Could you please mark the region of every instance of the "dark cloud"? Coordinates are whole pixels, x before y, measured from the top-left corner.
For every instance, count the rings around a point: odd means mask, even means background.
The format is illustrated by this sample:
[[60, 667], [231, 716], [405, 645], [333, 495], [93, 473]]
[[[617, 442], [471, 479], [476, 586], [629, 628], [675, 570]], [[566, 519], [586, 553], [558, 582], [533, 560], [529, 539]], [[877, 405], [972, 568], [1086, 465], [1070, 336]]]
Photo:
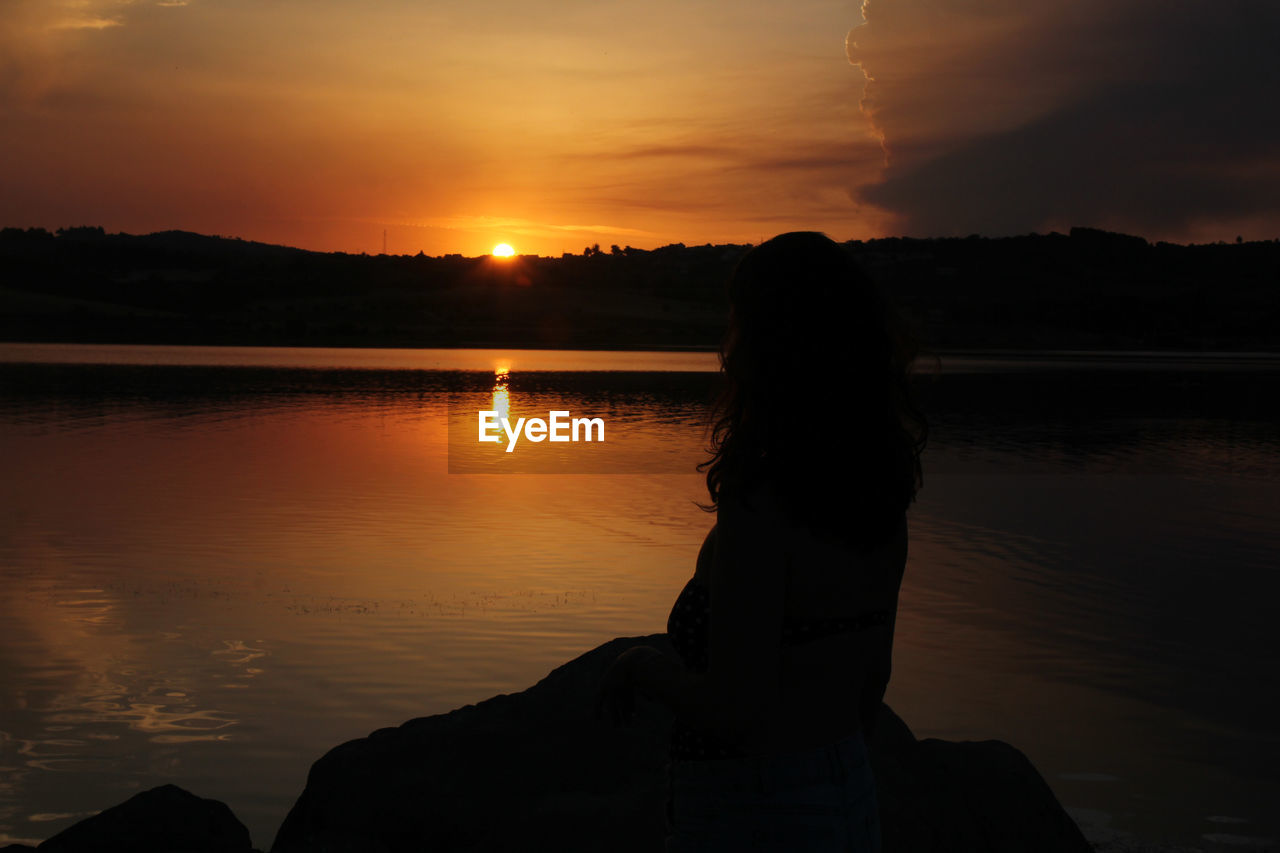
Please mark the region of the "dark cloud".
[[791, 171], [832, 173], [841, 171], [866, 173], [868, 166], [875, 166], [882, 158], [882, 151], [870, 139], [856, 145], [842, 139], [828, 142], [796, 144], [779, 153], [768, 152], [767, 146], [682, 144], [654, 145], [603, 152], [594, 155], [599, 159], [617, 161], [682, 158], [706, 161], [718, 170], [745, 170], [763, 172], [784, 172]]
[[[900, 104], [928, 105], [918, 89], [931, 81], [899, 78], [890, 63], [910, 55], [902, 49], [875, 53], [873, 13], [865, 35], [873, 46], [865, 62], [876, 82], [869, 91], [892, 158], [880, 181], [856, 188], [855, 197], [898, 214], [904, 233], [930, 235], [978, 233], [1004, 234], [1089, 223], [1172, 240], [1199, 233], [1218, 222], [1224, 229], [1246, 222], [1257, 228], [1280, 232], [1280, 110], [1275, 107], [1280, 75], [1280, 55], [1273, 43], [1280, 26], [1280, 4], [1252, 0], [1215, 4], [1130, 2], [1105, 7], [1075, 6], [1073, 20], [1045, 18], [1040, 27], [1022, 26], [1016, 45], [975, 43], [970, 70], [984, 62], [1002, 70], [998, 77], [969, 74], [968, 98], [987, 94], [1021, 119], [988, 131], [966, 126], [948, 138], [946, 122], [931, 124], [905, 112]], [[937, 111], [961, 126], [964, 111]], [[1036, 94], [1043, 102], [1017, 98], [1020, 90]], [[946, 79], [932, 80], [939, 89], [948, 90]], [[898, 45], [910, 44], [906, 34], [898, 32]]]

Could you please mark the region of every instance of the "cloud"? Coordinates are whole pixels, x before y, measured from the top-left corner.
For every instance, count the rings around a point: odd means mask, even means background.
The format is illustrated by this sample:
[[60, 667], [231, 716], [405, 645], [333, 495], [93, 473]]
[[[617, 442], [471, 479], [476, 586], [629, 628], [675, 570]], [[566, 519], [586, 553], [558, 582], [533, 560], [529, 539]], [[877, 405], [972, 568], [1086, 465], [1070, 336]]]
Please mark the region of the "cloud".
[[132, 0], [8, 0], [0, 17], [0, 115], [13, 106], [35, 103], [76, 76], [74, 60], [84, 41], [95, 38], [94, 33], [118, 28], [124, 26], [126, 7], [132, 5]]
[[653, 233], [648, 231], [605, 224], [582, 225], [572, 224], [557, 224], [512, 217], [499, 217], [484, 215], [456, 215], [409, 222], [405, 224], [417, 226], [492, 233], [502, 232], [527, 236], [557, 236], [564, 232], [601, 234], [621, 236], [653, 237]]
[[1080, 224], [1097, 225], [1167, 239], [1182, 239], [1247, 224], [1260, 237], [1273, 237], [1280, 228], [1280, 117], [1273, 103], [1280, 80], [1280, 56], [1271, 43], [1280, 26], [1280, 4], [1255, 0], [1209, 5], [1181, 0], [1050, 2], [1034, 7], [997, 0], [868, 0], [865, 25], [849, 33], [849, 56], [868, 76], [863, 108], [883, 134], [889, 160], [878, 179], [855, 185], [853, 197], [894, 213], [901, 232], [920, 235], [1021, 233]]
[[50, 29], [91, 29], [95, 30], [121, 26], [123, 22], [117, 18], [91, 17], [62, 18], [50, 24]]
[[35, 20], [47, 30], [100, 30], [124, 26], [124, 9], [134, 4], [135, 0], [53, 0], [35, 6], [42, 15]]

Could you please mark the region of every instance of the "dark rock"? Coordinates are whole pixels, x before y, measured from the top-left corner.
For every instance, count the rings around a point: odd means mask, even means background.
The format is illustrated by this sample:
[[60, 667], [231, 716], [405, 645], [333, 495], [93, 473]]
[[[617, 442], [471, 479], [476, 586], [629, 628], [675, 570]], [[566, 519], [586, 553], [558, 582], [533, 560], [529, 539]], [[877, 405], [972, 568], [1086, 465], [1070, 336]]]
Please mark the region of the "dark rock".
[[165, 785], [138, 794], [123, 803], [77, 823], [40, 844], [37, 849], [42, 853], [252, 853], [250, 837], [247, 829], [223, 802], [201, 798], [174, 785]]
[[305, 789], [277, 834], [272, 851], [378, 853], [389, 851], [531, 850], [535, 849], [645, 851], [661, 849], [665, 795], [665, 736], [671, 718], [663, 709], [645, 702], [638, 708], [634, 726], [618, 729], [594, 719], [595, 688], [605, 667], [624, 649], [644, 641], [670, 649], [664, 637], [613, 640], [554, 670], [539, 683], [520, 693], [500, 696], [441, 715], [415, 720], [336, 747], [312, 766]]
[[936, 851], [1078, 851], [1089, 853], [1093, 850], [1073, 820], [1066, 814], [1041, 776], [1023, 753], [1001, 741], [953, 742], [931, 739], [916, 741], [904, 723], [884, 705], [871, 748], [886, 853], [932, 853]]
[[[619, 729], [593, 719], [596, 686], [604, 669], [623, 649], [646, 643], [670, 651], [665, 635], [615, 639], [560, 667], [530, 689], [436, 716], [414, 720], [335, 748], [313, 765], [304, 791], [278, 832], [272, 853], [382, 853], [485, 850], [658, 851], [663, 847], [666, 753], [670, 714], [654, 704], [641, 703], [633, 726]], [[1027, 759], [1008, 744], [919, 741], [893, 712], [884, 706], [872, 743], [887, 853], [938, 851], [1027, 851], [1091, 853], [1088, 844]]]

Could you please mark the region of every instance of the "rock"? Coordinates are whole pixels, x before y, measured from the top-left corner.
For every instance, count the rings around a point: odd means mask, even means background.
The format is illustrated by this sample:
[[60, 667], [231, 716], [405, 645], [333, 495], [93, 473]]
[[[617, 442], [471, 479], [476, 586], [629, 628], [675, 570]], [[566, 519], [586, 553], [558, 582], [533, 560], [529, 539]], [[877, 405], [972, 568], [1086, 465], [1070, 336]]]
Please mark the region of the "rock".
[[165, 785], [138, 794], [123, 803], [77, 823], [43, 842], [36, 849], [42, 853], [252, 853], [249, 831], [223, 802], [201, 798], [174, 785]]
[[535, 849], [653, 851], [662, 838], [665, 797], [665, 739], [671, 716], [656, 705], [641, 703], [634, 726], [620, 729], [593, 719], [596, 686], [605, 667], [626, 648], [644, 641], [669, 649], [665, 637], [613, 640], [554, 670], [539, 683], [520, 693], [500, 696], [441, 715], [415, 720], [336, 747], [312, 766], [305, 789], [279, 830], [272, 851], [378, 853], [393, 851], [531, 850]]
[[916, 741], [906, 726], [887, 706], [883, 706], [871, 748], [886, 853], [933, 853], [937, 851], [987, 851], [1092, 852], [1091, 846], [1028, 759], [1014, 747], [1000, 741], [954, 742], [931, 739]]
[[[618, 729], [593, 719], [596, 686], [605, 667], [624, 649], [643, 643], [671, 651], [665, 635], [615, 639], [554, 670], [539, 683], [520, 693], [500, 696], [445, 714], [412, 721], [336, 747], [312, 766], [305, 789], [277, 834], [272, 853], [382, 853], [485, 850], [658, 851], [663, 847], [668, 711], [642, 702], [633, 727]], [[881, 799], [886, 853], [937, 851], [1024, 851], [1090, 853], [1089, 845], [1025, 756], [1001, 742], [961, 743], [915, 739], [907, 726], [884, 706], [871, 746]]]

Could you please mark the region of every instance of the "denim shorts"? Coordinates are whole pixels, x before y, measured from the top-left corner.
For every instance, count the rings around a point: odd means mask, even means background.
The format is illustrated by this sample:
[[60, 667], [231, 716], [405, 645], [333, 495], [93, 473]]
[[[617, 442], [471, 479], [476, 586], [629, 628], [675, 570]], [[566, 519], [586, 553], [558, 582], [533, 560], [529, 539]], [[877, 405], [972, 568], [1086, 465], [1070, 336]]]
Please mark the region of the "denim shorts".
[[666, 853], [709, 853], [713, 851], [786, 851], [793, 853], [828, 851], [879, 853], [881, 838], [875, 787], [863, 739], [859, 734], [838, 743], [798, 753], [732, 759], [672, 762], [669, 769], [668, 831]]

